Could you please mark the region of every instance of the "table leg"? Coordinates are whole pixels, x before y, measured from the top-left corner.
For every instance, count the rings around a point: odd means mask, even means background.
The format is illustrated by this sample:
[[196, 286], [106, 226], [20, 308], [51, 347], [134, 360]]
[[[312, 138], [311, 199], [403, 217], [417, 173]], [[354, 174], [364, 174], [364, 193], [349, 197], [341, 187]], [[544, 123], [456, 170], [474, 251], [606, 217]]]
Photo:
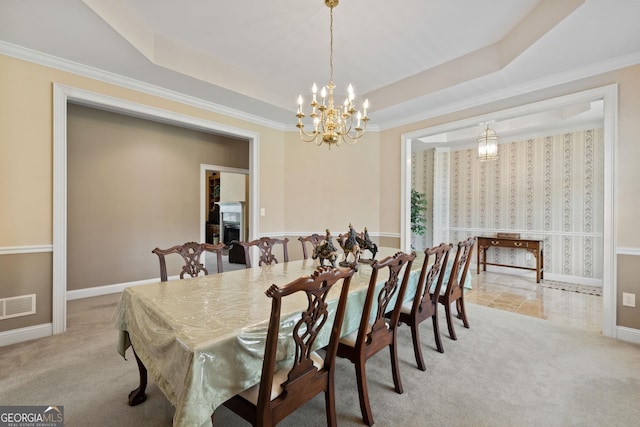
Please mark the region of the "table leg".
[[477, 257], [477, 274], [480, 274], [481, 270], [481, 264], [482, 266], [482, 271], [486, 271], [486, 253], [487, 247], [478, 246]]
[[542, 247], [541, 245], [539, 254], [540, 260], [540, 279], [543, 280], [544, 278], [544, 256], [543, 245]]
[[140, 378], [140, 382], [139, 387], [129, 393], [128, 400], [128, 404], [133, 407], [142, 403], [146, 400], [146, 394], [145, 392], [147, 384], [147, 369], [139, 358], [132, 346], [132, 348], [135, 356], [139, 371]]

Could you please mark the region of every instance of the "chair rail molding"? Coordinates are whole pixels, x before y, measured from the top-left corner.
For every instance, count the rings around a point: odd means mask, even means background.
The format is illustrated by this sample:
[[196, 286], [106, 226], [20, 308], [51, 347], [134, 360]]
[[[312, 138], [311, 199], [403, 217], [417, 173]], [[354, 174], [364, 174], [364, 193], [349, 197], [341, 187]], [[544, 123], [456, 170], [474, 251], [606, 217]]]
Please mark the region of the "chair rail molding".
[[14, 246], [0, 247], [0, 255], [28, 254], [37, 253], [45, 253], [53, 251], [53, 245], [49, 244], [43, 245], [36, 245]]

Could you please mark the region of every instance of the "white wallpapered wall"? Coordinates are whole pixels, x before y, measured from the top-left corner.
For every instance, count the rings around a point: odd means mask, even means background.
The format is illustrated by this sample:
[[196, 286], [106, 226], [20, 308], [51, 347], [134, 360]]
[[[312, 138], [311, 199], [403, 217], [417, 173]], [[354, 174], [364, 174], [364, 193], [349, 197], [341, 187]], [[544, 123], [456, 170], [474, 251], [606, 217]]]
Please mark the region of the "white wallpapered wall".
[[[472, 235], [494, 235], [498, 232], [517, 232], [523, 237], [544, 239], [545, 272], [559, 275], [599, 279], [603, 278], [603, 132], [601, 128], [579, 131], [498, 145], [499, 160], [479, 163], [475, 149], [450, 152], [449, 240], [454, 243]], [[426, 193], [430, 206], [441, 202], [433, 199], [433, 176], [438, 173], [439, 165], [434, 160], [434, 151], [413, 153], [412, 166], [412, 187]], [[535, 260], [525, 251], [506, 249], [492, 249], [487, 252], [488, 262], [533, 267]], [[432, 230], [422, 238], [414, 236], [413, 241], [416, 250], [432, 245], [429, 236], [442, 234]], [[428, 226], [433, 227], [433, 216], [427, 216]]]

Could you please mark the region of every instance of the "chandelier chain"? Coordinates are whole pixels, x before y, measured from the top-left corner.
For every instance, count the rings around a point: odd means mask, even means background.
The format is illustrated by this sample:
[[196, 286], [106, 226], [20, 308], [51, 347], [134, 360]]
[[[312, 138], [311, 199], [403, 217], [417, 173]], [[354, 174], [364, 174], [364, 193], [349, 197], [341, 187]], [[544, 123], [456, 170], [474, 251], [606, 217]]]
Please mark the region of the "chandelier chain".
[[330, 78], [329, 82], [333, 84], [333, 43], [334, 39], [333, 32], [333, 7], [331, 7], [330, 10], [330, 56], [329, 60], [330, 66]]

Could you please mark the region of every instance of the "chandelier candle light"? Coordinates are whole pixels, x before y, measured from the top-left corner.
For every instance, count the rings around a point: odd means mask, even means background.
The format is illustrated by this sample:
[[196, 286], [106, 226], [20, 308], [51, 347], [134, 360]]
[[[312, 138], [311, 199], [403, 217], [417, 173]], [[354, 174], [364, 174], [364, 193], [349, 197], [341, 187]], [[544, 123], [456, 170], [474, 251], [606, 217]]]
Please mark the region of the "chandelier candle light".
[[314, 83], [312, 87], [312, 100], [310, 104], [312, 110], [310, 116], [313, 122], [313, 132], [305, 132], [303, 121], [305, 115], [303, 111], [303, 99], [300, 94], [298, 98], [297, 123], [301, 139], [306, 142], [314, 142], [319, 146], [325, 143], [329, 145], [339, 145], [344, 141], [348, 143], [353, 143], [365, 133], [368, 119], [367, 112], [370, 103], [366, 99], [362, 106], [362, 112], [356, 109], [354, 102], [355, 96], [352, 84], [348, 86], [347, 96], [344, 101], [343, 105], [334, 106], [333, 57], [333, 8], [338, 5], [339, 0], [324, 0], [325, 5], [330, 8], [330, 76], [329, 83], [320, 90], [320, 103], [317, 98], [318, 86]]

